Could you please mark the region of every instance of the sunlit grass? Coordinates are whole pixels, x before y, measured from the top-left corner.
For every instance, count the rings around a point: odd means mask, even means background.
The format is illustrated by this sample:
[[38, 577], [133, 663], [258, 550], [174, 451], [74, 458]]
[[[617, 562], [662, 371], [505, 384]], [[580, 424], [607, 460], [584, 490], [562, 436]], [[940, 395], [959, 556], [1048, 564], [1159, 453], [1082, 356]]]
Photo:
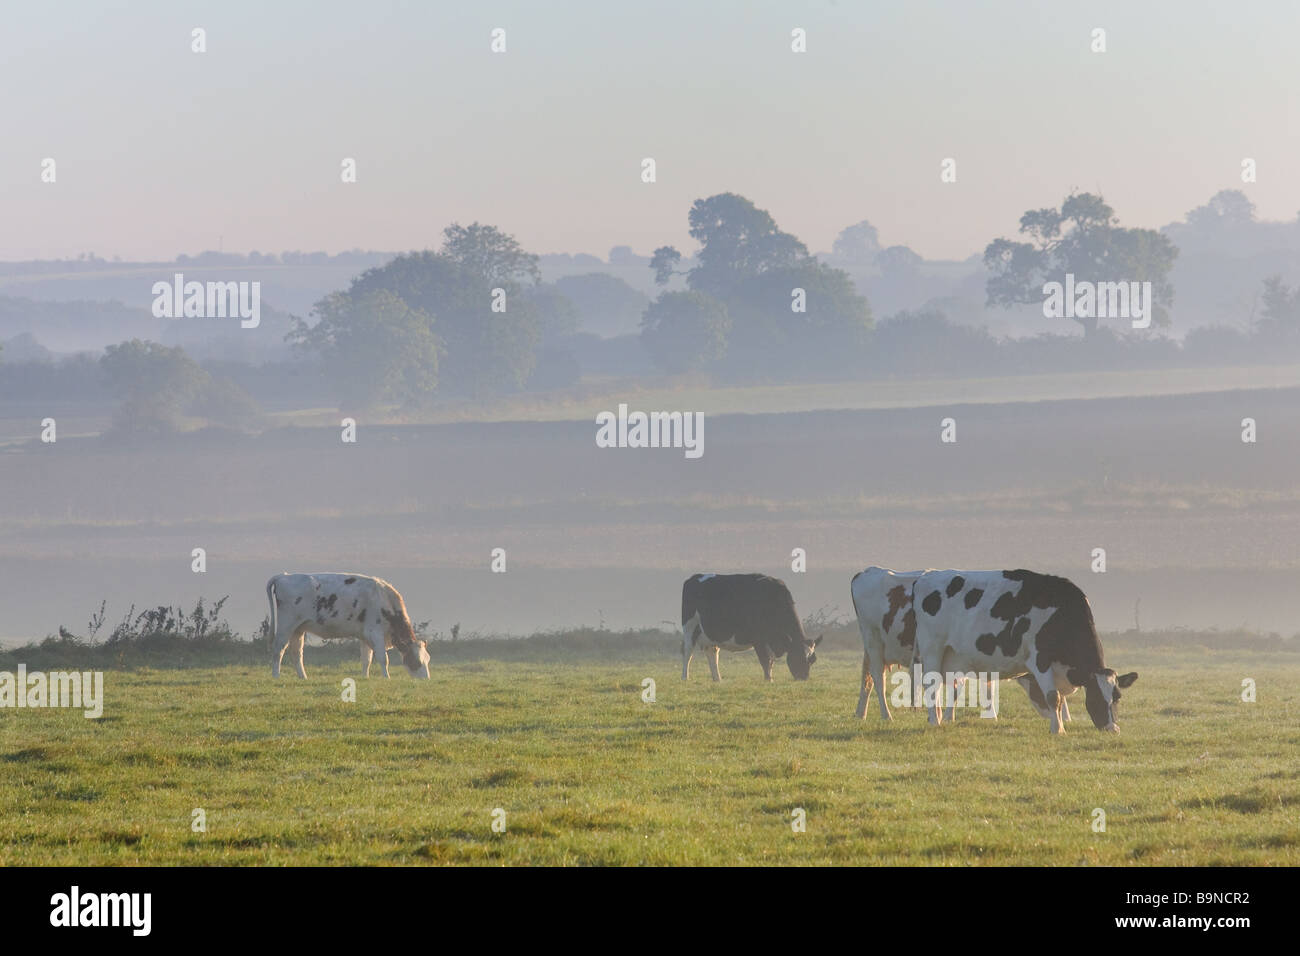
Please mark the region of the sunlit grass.
[[[417, 683], [395, 666], [392, 680], [358, 680], [356, 704], [342, 701], [342, 680], [356, 675], [352, 662], [308, 653], [308, 680], [272, 680], [263, 664], [108, 672], [104, 717], [92, 721], [73, 711], [0, 710], [0, 862], [11, 864], [425, 864], [429, 863], [666, 864], [814, 863], [991, 864], [1300, 864], [1299, 661], [1293, 653], [1107, 647], [1111, 665], [1142, 674], [1122, 705], [1120, 737], [1094, 731], [1079, 700], [1068, 735], [1053, 739], [1016, 686], [1004, 687], [1002, 718], [995, 723], [967, 714], [955, 725], [928, 729], [921, 714], [903, 710], [892, 725], [881, 724], [874, 699], [866, 721], [855, 720], [859, 655], [844, 646], [825, 653], [808, 683], [794, 683], [783, 668], [768, 686], [751, 654], [723, 654], [723, 684], [712, 685], [699, 658], [686, 685], [667, 640], [662, 653], [641, 648], [605, 657], [555, 650], [518, 653], [516, 659], [435, 657], [432, 681]], [[1257, 681], [1258, 703], [1241, 701], [1242, 678]], [[807, 832], [792, 832], [791, 811], [807, 812]], [[190, 829], [195, 808], [206, 812], [207, 833]], [[656, 702], [642, 701], [642, 680], [656, 680]], [[1106, 811], [1106, 833], [1092, 830], [1094, 808]], [[506, 833], [490, 829], [495, 808], [506, 813]]]

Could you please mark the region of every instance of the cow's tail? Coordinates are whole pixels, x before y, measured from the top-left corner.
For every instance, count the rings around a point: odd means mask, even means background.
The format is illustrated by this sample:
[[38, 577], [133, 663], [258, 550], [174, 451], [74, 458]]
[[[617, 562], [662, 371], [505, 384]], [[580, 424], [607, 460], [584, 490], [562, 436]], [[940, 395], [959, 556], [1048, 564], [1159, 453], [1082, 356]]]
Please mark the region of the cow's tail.
[[683, 584], [681, 620], [682, 626], [682, 656], [685, 657], [694, 638], [694, 633], [688, 634], [686, 628], [696, 611], [696, 599], [692, 584], [695, 578], [690, 578]]
[[277, 632], [277, 611], [275, 593], [275, 583], [278, 578], [274, 576], [267, 581], [266, 589], [269, 606], [269, 629], [267, 637], [268, 648], [272, 646]]
[[851, 581], [850, 589], [851, 591], [851, 600], [859, 627], [865, 641], [866, 636], [865, 629], [865, 622], [860, 608], [857, 601], [856, 586], [857, 579], [867, 572], [863, 571], [855, 574]]

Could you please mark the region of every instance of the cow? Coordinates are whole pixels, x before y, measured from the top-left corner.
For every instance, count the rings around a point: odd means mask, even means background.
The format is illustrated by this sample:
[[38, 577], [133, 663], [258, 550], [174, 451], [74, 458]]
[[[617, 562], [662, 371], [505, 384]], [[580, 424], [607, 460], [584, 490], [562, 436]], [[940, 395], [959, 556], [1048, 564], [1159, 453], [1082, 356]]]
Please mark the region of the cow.
[[916, 620], [912, 604], [912, 586], [925, 571], [898, 572], [873, 566], [855, 575], [851, 581], [851, 596], [863, 643], [863, 658], [859, 697], [856, 714], [857, 718], [864, 718], [873, 682], [877, 689], [881, 715], [884, 720], [892, 720], [887, 701], [885, 675], [893, 665], [909, 666], [912, 662], [915, 639]]
[[380, 657], [384, 677], [389, 678], [387, 648], [400, 650], [406, 669], [414, 677], [429, 679], [429, 658], [425, 642], [416, 638], [402, 598], [392, 585], [378, 578], [352, 573], [322, 573], [300, 574], [280, 573], [267, 582], [272, 648], [272, 676], [278, 679], [285, 650], [292, 644], [294, 660], [299, 678], [306, 678], [302, 657], [306, 632], [327, 639], [356, 639], [362, 642], [363, 675], [368, 676], [371, 654]]
[[[915, 583], [926, 571], [899, 572], [873, 565], [855, 575], [851, 581], [851, 596], [864, 647], [860, 689], [856, 717], [864, 719], [871, 689], [876, 686], [882, 719], [892, 720], [885, 692], [887, 672], [895, 665], [910, 667], [913, 661], [915, 643], [916, 617], [912, 602], [912, 590]], [[1030, 677], [1019, 678], [1033, 704], [1043, 717], [1049, 716], [1041, 690]], [[1070, 720], [1068, 708], [1062, 698], [1063, 719]]]
[[771, 681], [773, 661], [784, 655], [791, 673], [796, 680], [807, 680], [821, 637], [811, 641], [806, 638], [791, 595], [784, 581], [765, 575], [750, 574], [696, 574], [684, 581], [682, 593], [682, 680], [688, 680], [690, 661], [696, 648], [705, 650], [714, 682], [720, 681], [718, 658], [720, 647], [731, 651], [756, 650], [766, 681]]
[[[923, 674], [991, 674], [1003, 679], [1020, 678], [1039, 712], [1049, 719], [1051, 734], [1064, 733], [1061, 709], [1066, 695], [1083, 686], [1087, 711], [1097, 729], [1118, 733], [1116, 710], [1121, 688], [1129, 688], [1138, 676], [1135, 672], [1121, 675], [1106, 667], [1089, 602], [1081, 590], [1065, 578], [1020, 569], [999, 571], [927, 571], [913, 583], [913, 607], [916, 617], [915, 654]], [[942, 723], [936, 700], [928, 702], [929, 723]]]

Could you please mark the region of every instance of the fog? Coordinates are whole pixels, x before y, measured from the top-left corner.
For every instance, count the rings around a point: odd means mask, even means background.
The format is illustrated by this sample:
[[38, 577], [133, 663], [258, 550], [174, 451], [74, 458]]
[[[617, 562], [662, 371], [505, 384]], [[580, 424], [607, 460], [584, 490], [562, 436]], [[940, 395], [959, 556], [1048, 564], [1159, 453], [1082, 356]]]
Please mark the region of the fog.
[[[25, 92], [8, 129], [13, 160], [0, 167], [8, 225], [0, 259], [0, 641], [21, 643], [66, 629], [84, 637], [90, 614], [220, 599], [235, 631], [254, 635], [265, 612], [264, 582], [277, 571], [346, 570], [389, 577], [431, 633], [524, 634], [573, 626], [675, 627], [681, 580], [695, 571], [764, 570], [787, 580], [804, 615], [849, 616], [848, 579], [863, 567], [1031, 568], [1070, 576], [1090, 595], [1100, 627], [1295, 630], [1300, 498], [1300, 194], [1295, 179], [1294, 78], [1269, 72], [1298, 16], [1292, 4], [1258, 4], [1226, 29], [1212, 4], [1076, 7], [1071, 19], [998, 3], [979, 13], [951, 3], [933, 23], [909, 4], [819, 5], [731, 13], [674, 6], [615, 17], [595, 3], [546, 12], [506, 3], [500, 27], [443, 7], [394, 7], [363, 32], [337, 11], [301, 18], [236, 2], [195, 23], [154, 9], [91, 16], [78, 32], [36, 7], [0, 43], [0, 80]], [[599, 419], [620, 410], [703, 416], [701, 453], [600, 439]], [[204, 285], [260, 305], [252, 319], [205, 312]], [[44, 86], [21, 79], [40, 38], [50, 39]], [[1089, 295], [1045, 309], [1049, 285]]]

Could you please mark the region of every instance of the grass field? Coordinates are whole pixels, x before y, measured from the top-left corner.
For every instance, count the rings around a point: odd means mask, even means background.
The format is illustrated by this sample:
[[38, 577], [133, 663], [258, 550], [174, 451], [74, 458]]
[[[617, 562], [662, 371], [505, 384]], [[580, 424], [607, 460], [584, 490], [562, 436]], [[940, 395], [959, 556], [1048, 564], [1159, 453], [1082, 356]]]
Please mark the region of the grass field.
[[[752, 654], [722, 655], [723, 683], [713, 686], [699, 657], [685, 686], [669, 635], [577, 649], [520, 641], [497, 653], [462, 645], [435, 655], [432, 682], [415, 682], [394, 662], [394, 679], [358, 680], [356, 703], [342, 702], [342, 679], [356, 674], [353, 656], [309, 646], [308, 680], [272, 679], [257, 647], [232, 664], [109, 670], [103, 718], [91, 721], [75, 710], [0, 710], [0, 862], [7, 864], [1096, 864], [1300, 864], [1300, 654], [1284, 651], [1107, 645], [1108, 663], [1142, 675], [1121, 706], [1122, 736], [1094, 731], [1079, 700], [1068, 735], [1053, 739], [1018, 687], [1005, 685], [998, 722], [965, 714], [956, 725], [930, 729], [919, 712], [903, 710], [885, 727], [872, 704], [865, 722], [854, 719], [859, 658], [846, 640], [822, 655], [808, 683], [795, 683], [785, 669], [767, 686]], [[1258, 703], [1241, 701], [1242, 679], [1257, 681]], [[205, 810], [207, 832], [191, 832], [193, 809]], [[656, 680], [656, 702], [642, 702], [642, 680]], [[794, 808], [806, 811], [806, 833], [791, 828]], [[1091, 828], [1095, 807], [1106, 813], [1106, 833]], [[505, 833], [492, 831], [494, 809], [505, 810]]]

